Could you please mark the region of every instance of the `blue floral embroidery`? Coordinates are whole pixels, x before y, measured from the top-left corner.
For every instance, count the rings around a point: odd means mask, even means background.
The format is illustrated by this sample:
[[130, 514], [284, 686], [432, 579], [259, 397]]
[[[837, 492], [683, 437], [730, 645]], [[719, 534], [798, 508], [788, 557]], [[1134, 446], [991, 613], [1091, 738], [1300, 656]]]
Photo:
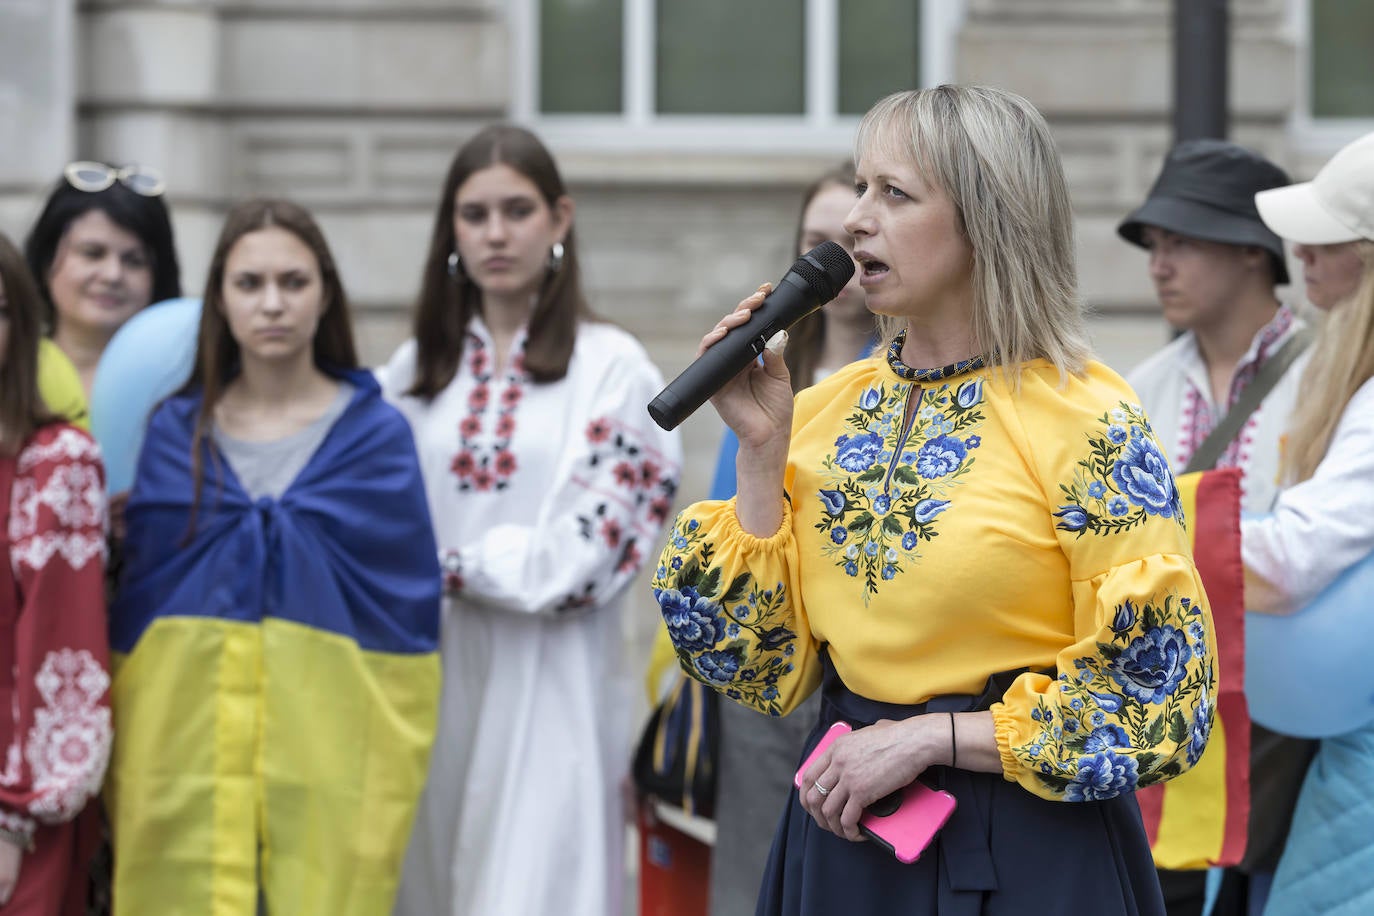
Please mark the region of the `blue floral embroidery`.
[[[1129, 500], [1151, 514], [1169, 517], [1179, 510], [1180, 498], [1166, 459], [1152, 439], [1141, 438], [1130, 440], [1112, 470], [1112, 479]], [[1105, 491], [1099, 481], [1089, 486], [1091, 496], [1100, 497]], [[1093, 486], [1099, 487], [1098, 493], [1091, 492]]]
[[[835, 440], [833, 453], [825, 458], [821, 469], [824, 486], [817, 491], [821, 512], [814, 528], [823, 535], [822, 550], [846, 575], [861, 580], [866, 604], [882, 582], [896, 579], [920, 557], [920, 544], [937, 536], [937, 518], [952, 507], [952, 491], [976, 463], [969, 451], [982, 441], [972, 433], [984, 422], [984, 377], [976, 376], [922, 389], [904, 382], [877, 382], [863, 389], [846, 421], [846, 428]], [[902, 419], [908, 415], [908, 398], [920, 398], [906, 427]]]
[[724, 685], [732, 683], [739, 670], [742, 654], [738, 649], [711, 650], [695, 657], [693, 664], [701, 679], [714, 685]]
[[1088, 523], [1088, 514], [1083, 507], [1076, 505], [1065, 505], [1059, 507], [1059, 511], [1052, 513], [1054, 517], [1059, 518], [1058, 528], [1069, 531], [1081, 531]]
[[724, 622], [719, 605], [701, 597], [692, 586], [684, 586], [681, 590], [665, 589], [657, 594], [663, 619], [674, 644], [688, 651], [698, 651], [712, 647], [722, 638]]
[[788, 625], [788, 589], [781, 581], [769, 588], [760, 587], [749, 573], [741, 573], [726, 585], [721, 568], [713, 564], [714, 549], [699, 530], [698, 520], [679, 517], [667, 546], [652, 589], [682, 667], [692, 677], [772, 715], [781, 715], [776, 683], [795, 668], [788, 659], [795, 653], [796, 634]]
[[1195, 710], [1192, 725], [1192, 729], [1187, 751], [1187, 759], [1190, 766], [1194, 764], [1200, 759], [1208, 741], [1214, 720], [1212, 706], [1205, 690]]
[[1174, 519], [1180, 526], [1184, 524], [1181, 498], [1166, 459], [1154, 439], [1148, 420], [1139, 406], [1120, 401], [1120, 405], [1097, 419], [1105, 431], [1099, 435], [1089, 435], [1090, 454], [1079, 462], [1073, 482], [1060, 485], [1060, 490], [1070, 501], [1052, 514], [1059, 519], [1055, 527], [1081, 536], [1086, 533], [1101, 535], [1128, 530], [1142, 524], [1151, 516]]
[[1114, 632], [1120, 634], [1125, 633], [1132, 629], [1136, 620], [1137, 612], [1131, 601], [1127, 599], [1115, 609], [1114, 617], [1110, 626]]
[[1106, 724], [1092, 728], [1084, 744], [1084, 750], [1091, 752], [1099, 752], [1111, 748], [1130, 748], [1130, 742], [1124, 730], [1116, 725]]
[[1065, 797], [1069, 801], [1093, 801], [1109, 799], [1134, 790], [1137, 786], [1137, 761], [1130, 756], [1119, 756], [1109, 749], [1089, 757], [1080, 758], [1076, 776], [1066, 789]]
[[948, 475], [958, 470], [967, 452], [965, 445], [958, 439], [945, 435], [940, 435], [925, 443], [918, 452], [916, 466], [921, 476], [928, 479], [934, 479]]
[[977, 405], [982, 399], [983, 379], [979, 377], [959, 385], [956, 394], [956, 402], [960, 408], [967, 410]]
[[1174, 693], [1187, 674], [1187, 665], [1193, 654], [1184, 634], [1173, 626], [1166, 625], [1149, 630], [1142, 636], [1135, 638], [1126, 649], [1108, 668], [1110, 675], [1122, 688], [1123, 692], [1143, 703], [1160, 704]]
[[[1205, 645], [1206, 629], [1191, 599], [1170, 595], [1161, 601], [1132, 599], [1118, 604], [1103, 631], [1109, 641], [1097, 643], [1096, 652], [1072, 659], [1079, 676], [1057, 678], [1057, 704], [1042, 696], [1029, 714], [1034, 727], [1012, 753], [1048, 787], [1072, 801], [1101, 799], [1175, 776], [1194, 764], [1204, 751], [1211, 729], [1215, 709], [1209, 698], [1213, 677], [1212, 662], [1189, 643], [1194, 625], [1199, 628]], [[1094, 680], [1110, 689], [1091, 689]], [[1064, 719], [1060, 728], [1055, 721], [1055, 711]]]
[[878, 434], [869, 432], [854, 436], [842, 435], [835, 442], [837, 449], [834, 462], [845, 470], [856, 473], [867, 471], [874, 463], [882, 449], [883, 439]]

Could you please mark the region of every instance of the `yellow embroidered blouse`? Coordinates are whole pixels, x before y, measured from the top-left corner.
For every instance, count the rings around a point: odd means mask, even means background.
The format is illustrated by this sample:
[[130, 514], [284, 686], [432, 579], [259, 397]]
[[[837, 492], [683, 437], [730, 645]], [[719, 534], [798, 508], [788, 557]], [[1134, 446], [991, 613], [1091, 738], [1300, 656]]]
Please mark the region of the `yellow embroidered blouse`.
[[1212, 625], [1169, 467], [1128, 384], [1096, 362], [1061, 385], [1058, 370], [1042, 360], [1025, 364], [1015, 393], [1000, 373], [982, 368], [934, 381], [907, 381], [887, 356], [857, 362], [797, 396], [781, 529], [762, 539], [741, 530], [731, 501], [699, 502], [679, 514], [655, 575], [653, 588], [684, 670], [739, 701], [777, 716], [797, 706], [818, 685], [823, 646], [847, 688], [874, 700], [912, 705], [945, 694], [980, 694], [990, 674], [1027, 668], [992, 709], [1005, 776], [1044, 798], [1072, 800], [1103, 799], [1177, 775], [1198, 760], [1211, 729], [1217, 676]]

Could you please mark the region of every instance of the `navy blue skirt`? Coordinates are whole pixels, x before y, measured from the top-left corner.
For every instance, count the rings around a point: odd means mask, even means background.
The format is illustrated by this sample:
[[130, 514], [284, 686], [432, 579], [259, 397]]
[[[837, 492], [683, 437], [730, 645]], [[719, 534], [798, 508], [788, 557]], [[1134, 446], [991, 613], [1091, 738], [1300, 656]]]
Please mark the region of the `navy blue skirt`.
[[[916, 863], [904, 864], [873, 842], [852, 842], [825, 831], [804, 811], [794, 790], [776, 830], [756, 910], [757, 916], [802, 916], [924, 914], [943, 916], [1054, 916], [1165, 916], [1163, 899], [1135, 795], [1097, 802], [1070, 803], [1044, 800], [998, 775], [936, 766], [921, 777], [931, 785], [953, 793], [959, 807], [932, 844]], [[983, 696], [946, 696], [915, 706], [887, 704], [860, 697], [846, 689], [823, 652], [822, 711], [798, 764], [805, 759], [831, 724], [842, 719], [858, 729], [882, 719], [898, 720], [927, 712], [983, 711], [999, 699], [1013, 676], [994, 676]]]

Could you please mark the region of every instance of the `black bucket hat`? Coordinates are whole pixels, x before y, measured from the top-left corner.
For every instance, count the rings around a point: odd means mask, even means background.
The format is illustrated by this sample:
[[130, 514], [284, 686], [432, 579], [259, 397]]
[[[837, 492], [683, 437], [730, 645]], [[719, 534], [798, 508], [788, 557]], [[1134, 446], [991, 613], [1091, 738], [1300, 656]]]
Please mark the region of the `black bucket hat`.
[[1271, 253], [1277, 283], [1289, 283], [1282, 240], [1263, 223], [1255, 203], [1255, 193], [1292, 183], [1285, 171], [1259, 154], [1230, 142], [1213, 139], [1181, 141], [1170, 152], [1145, 202], [1118, 225], [1118, 234], [1127, 241], [1144, 248], [1143, 227], [1154, 226], [1183, 236], [1234, 245], [1254, 245]]

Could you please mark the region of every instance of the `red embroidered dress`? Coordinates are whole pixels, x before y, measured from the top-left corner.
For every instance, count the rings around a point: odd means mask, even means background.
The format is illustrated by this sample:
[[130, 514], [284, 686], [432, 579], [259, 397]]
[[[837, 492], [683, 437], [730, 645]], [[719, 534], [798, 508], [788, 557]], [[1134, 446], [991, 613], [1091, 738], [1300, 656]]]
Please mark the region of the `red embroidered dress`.
[[87, 863], [97, 834], [96, 807], [87, 803], [99, 792], [111, 746], [107, 628], [103, 575], [106, 508], [103, 470], [96, 445], [87, 434], [63, 423], [40, 428], [15, 456], [0, 456], [0, 490], [8, 504], [6, 523], [0, 530], [8, 561], [0, 572], [0, 714], [0, 746], [0, 827], [8, 837], [26, 841], [15, 892], [4, 914], [80, 914], [84, 908]]

